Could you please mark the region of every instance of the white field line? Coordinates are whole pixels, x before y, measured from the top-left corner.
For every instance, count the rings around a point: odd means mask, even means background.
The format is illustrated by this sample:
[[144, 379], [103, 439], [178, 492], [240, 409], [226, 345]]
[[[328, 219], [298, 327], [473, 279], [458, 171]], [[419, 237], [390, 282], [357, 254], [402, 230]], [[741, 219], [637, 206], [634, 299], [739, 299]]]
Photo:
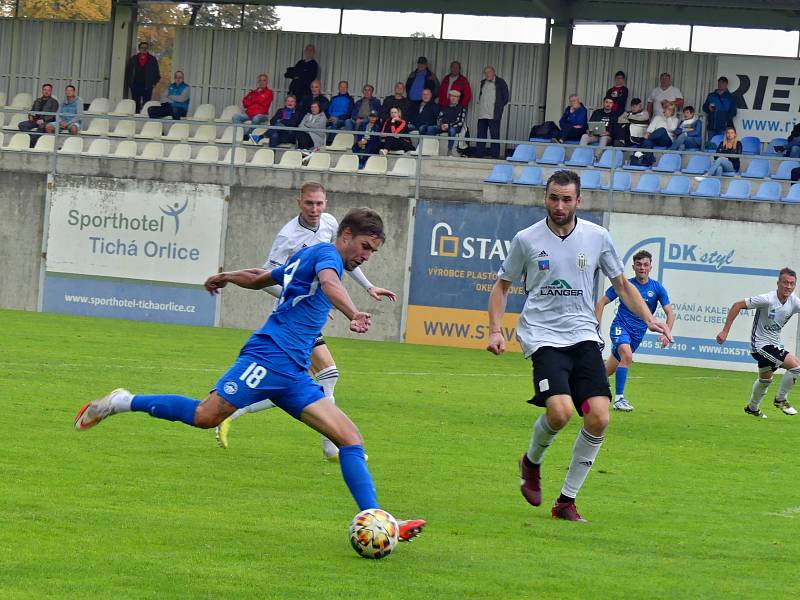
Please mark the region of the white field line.
[[788, 518], [793, 518], [800, 517], [800, 506], [788, 508], [780, 512], [769, 512], [765, 514], [769, 516], [774, 516]]

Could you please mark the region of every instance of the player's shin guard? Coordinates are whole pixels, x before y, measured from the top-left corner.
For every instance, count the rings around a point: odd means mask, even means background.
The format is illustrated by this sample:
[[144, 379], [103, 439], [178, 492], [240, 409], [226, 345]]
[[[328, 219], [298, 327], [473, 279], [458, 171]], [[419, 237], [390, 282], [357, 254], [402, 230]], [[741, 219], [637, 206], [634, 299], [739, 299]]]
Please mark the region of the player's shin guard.
[[546, 415], [542, 414], [537, 420], [534, 425], [530, 446], [526, 454], [528, 458], [533, 464], [537, 465], [541, 463], [547, 450], [558, 432], [551, 429], [547, 421]]
[[788, 395], [792, 388], [798, 376], [800, 376], [800, 368], [793, 368], [791, 369], [787, 369], [783, 376], [776, 396], [776, 400], [781, 402], [787, 400]]
[[339, 459], [343, 478], [360, 510], [379, 507], [372, 478], [367, 467], [364, 451], [362, 445], [351, 445], [339, 447]]
[[752, 388], [750, 399], [748, 404], [751, 410], [757, 411], [767, 392], [772, 380], [770, 379], [762, 379], [759, 377], [754, 382]]
[[189, 425], [194, 426], [194, 421], [195, 413], [200, 401], [180, 395], [140, 395], [138, 394], [133, 396], [131, 404], [131, 410], [137, 412], [147, 412], [150, 416], [161, 419], [172, 421], [180, 421]]
[[574, 499], [582, 486], [601, 447], [604, 436], [597, 437], [588, 433], [585, 429], [581, 428], [573, 447], [573, 454], [572, 459], [562, 490], [562, 496]]
[[258, 412], [272, 408], [275, 408], [275, 404], [268, 400], [261, 400], [263, 401], [256, 402], [243, 408], [237, 410], [230, 416], [231, 422], [246, 414]]
[[617, 398], [624, 396], [624, 390], [626, 383], [628, 372], [628, 368], [624, 367], [618, 366], [615, 373], [615, 393]]

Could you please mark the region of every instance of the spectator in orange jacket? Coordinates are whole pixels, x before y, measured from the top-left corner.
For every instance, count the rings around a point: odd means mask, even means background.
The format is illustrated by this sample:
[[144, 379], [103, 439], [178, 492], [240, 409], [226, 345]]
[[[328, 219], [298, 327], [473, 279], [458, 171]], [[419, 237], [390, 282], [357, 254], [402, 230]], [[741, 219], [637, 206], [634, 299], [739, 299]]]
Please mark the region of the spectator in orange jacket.
[[450, 90], [458, 90], [461, 94], [460, 105], [466, 108], [469, 106], [471, 98], [471, 88], [468, 79], [461, 74], [461, 63], [457, 61], [453, 61], [450, 65], [450, 73], [442, 79], [438, 96], [440, 106], [449, 106], [449, 94]]
[[[273, 100], [273, 92], [268, 86], [268, 76], [262, 73], [258, 77], [257, 87], [246, 94], [242, 101], [243, 113], [236, 115], [232, 119], [233, 124], [245, 124], [258, 125], [269, 121], [269, 112], [271, 104]], [[242, 137], [243, 140], [247, 140], [249, 135], [252, 131], [254, 127], [249, 127], [244, 130]]]

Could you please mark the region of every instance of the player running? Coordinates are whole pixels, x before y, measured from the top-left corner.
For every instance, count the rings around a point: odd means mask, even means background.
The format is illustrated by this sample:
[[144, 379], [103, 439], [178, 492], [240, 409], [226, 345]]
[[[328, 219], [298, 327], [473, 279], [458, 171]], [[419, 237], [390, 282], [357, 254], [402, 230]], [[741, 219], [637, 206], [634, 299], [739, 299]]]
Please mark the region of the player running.
[[[629, 367], [633, 361], [633, 356], [640, 344], [647, 330], [647, 324], [628, 308], [624, 303], [620, 302], [614, 319], [610, 328], [610, 336], [612, 343], [611, 354], [605, 362], [607, 376], [616, 373], [615, 382], [615, 394], [613, 408], [620, 411], [629, 412], [635, 409], [623, 396]], [[649, 277], [652, 267], [652, 255], [644, 249], [633, 255], [634, 278], [627, 279], [640, 294], [651, 314], [655, 313], [658, 304], [660, 303], [666, 315], [667, 325], [671, 331], [675, 320], [675, 314], [670, 302], [667, 290], [657, 281]], [[597, 322], [601, 322], [604, 307], [618, 298], [613, 286], [608, 288], [595, 307]], [[663, 348], [670, 342], [663, 334], [658, 337]]]
[[[274, 242], [263, 268], [270, 269], [284, 265], [291, 256], [302, 248], [325, 242], [332, 242], [336, 239], [338, 224], [335, 217], [325, 211], [327, 203], [325, 187], [316, 181], [307, 181], [301, 185], [298, 203], [300, 211], [299, 216], [286, 224], [280, 231]], [[334, 390], [340, 374], [334, 360], [320, 332], [314, 344], [311, 356], [311, 374], [323, 388], [327, 396], [335, 403]], [[253, 413], [276, 407], [274, 403], [267, 399], [239, 409], [221, 423], [215, 430], [216, 439], [219, 447], [228, 448], [228, 437], [232, 422], [248, 413]], [[384, 296], [393, 301], [397, 299], [393, 292], [373, 285], [358, 267], [348, 272], [375, 300], [381, 300]], [[338, 451], [335, 445], [323, 437], [323, 460], [336, 461]], [[275, 285], [263, 290], [276, 297], [280, 298], [281, 286]]]
[[[116, 389], [104, 398], [85, 404], [76, 415], [75, 426], [78, 430], [89, 429], [111, 415], [130, 411], [147, 413], [154, 417], [171, 421], [179, 421], [198, 428], [213, 428], [237, 409], [268, 398], [285, 411], [328, 438], [338, 447], [342, 475], [360, 510], [379, 507], [372, 479], [366, 464], [361, 435], [355, 425], [332, 401], [308, 373], [313, 345], [333, 306], [350, 319], [350, 330], [364, 334], [371, 325], [371, 315], [357, 309], [341, 282], [342, 270], [350, 271], [369, 259], [385, 240], [382, 218], [368, 207], [350, 211], [340, 224], [335, 244], [321, 243], [301, 250], [292, 256], [288, 264], [270, 270], [254, 269], [220, 273], [209, 278], [204, 285], [214, 294], [230, 282], [250, 290], [281, 284], [282, 290], [278, 305], [264, 325], [253, 334], [242, 349], [236, 362], [219, 380], [210, 395], [202, 402], [180, 395], [135, 395], [123, 389]], [[408, 541], [417, 535], [425, 525], [425, 520], [399, 521], [401, 540]]]
[[788, 395], [800, 373], [800, 360], [794, 355], [785, 350], [781, 342], [780, 333], [793, 314], [800, 313], [800, 300], [793, 294], [797, 281], [797, 276], [795, 271], [787, 267], [780, 270], [777, 282], [777, 290], [735, 302], [730, 308], [723, 329], [716, 337], [717, 344], [724, 344], [734, 321], [742, 309], [756, 309], [751, 334], [751, 355], [757, 362], [759, 375], [753, 384], [749, 402], [744, 408], [745, 413], [760, 418], [767, 418], [760, 408], [762, 402], [772, 381], [774, 372], [779, 368], [786, 369], [774, 401], [774, 406], [787, 415], [797, 415], [797, 410], [788, 402]]
[[526, 358], [532, 358], [535, 395], [529, 402], [547, 409], [535, 423], [529, 449], [520, 459], [521, 493], [533, 507], [541, 504], [540, 465], [548, 448], [557, 434], [569, 421], [575, 409], [583, 418], [583, 425], [574, 444], [572, 459], [561, 493], [551, 510], [553, 518], [584, 522], [576, 508], [575, 499], [599, 452], [609, 420], [610, 391], [601, 353], [601, 341], [595, 316], [593, 295], [595, 276], [600, 269], [610, 279], [616, 293], [650, 328], [670, 338], [669, 327], [655, 320], [636, 289], [624, 278], [624, 268], [607, 230], [575, 216], [581, 203], [579, 175], [573, 171], [558, 170], [547, 181], [545, 200], [547, 217], [516, 234], [490, 294], [489, 309], [490, 335], [487, 350], [498, 355], [505, 351], [505, 341], [501, 333], [501, 324], [511, 283], [524, 277], [527, 298], [517, 326], [517, 336]]

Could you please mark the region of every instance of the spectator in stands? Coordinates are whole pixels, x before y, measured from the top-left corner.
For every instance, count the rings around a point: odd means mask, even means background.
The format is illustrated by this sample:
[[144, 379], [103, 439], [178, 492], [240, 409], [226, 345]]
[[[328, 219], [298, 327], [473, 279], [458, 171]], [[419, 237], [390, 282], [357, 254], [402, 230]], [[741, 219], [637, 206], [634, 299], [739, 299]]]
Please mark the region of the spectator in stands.
[[588, 112], [577, 94], [571, 94], [568, 99], [568, 105], [559, 121], [560, 135], [552, 140], [557, 143], [564, 143], [567, 141], [579, 141], [588, 129]]
[[59, 107], [59, 103], [52, 95], [52, 84], [46, 82], [41, 89], [42, 95], [33, 102], [30, 113], [25, 121], [20, 122], [18, 125], [19, 130], [30, 134], [30, 147], [33, 148], [40, 135], [45, 132], [47, 124], [56, 121], [56, 115], [46, 115], [40, 113], [56, 113]]
[[[269, 147], [273, 148], [281, 144], [294, 144], [296, 136], [294, 131], [286, 131], [283, 127], [297, 127], [300, 121], [299, 111], [297, 109], [297, 98], [291, 94], [286, 97], [284, 107], [277, 110], [270, 121], [270, 125], [265, 135], [269, 141]], [[251, 136], [251, 140], [257, 144], [260, 140], [260, 136]]]
[[[70, 84], [65, 87], [65, 100], [61, 104], [59, 108], [59, 116], [58, 127], [60, 133], [68, 133], [73, 135], [77, 135], [80, 129], [81, 123], [80, 117], [83, 113], [83, 102], [81, 98], [76, 95], [76, 87]], [[55, 132], [55, 122], [48, 122], [45, 127], [45, 132], [51, 134]]]
[[675, 139], [675, 133], [679, 125], [678, 119], [675, 115], [676, 111], [676, 104], [672, 102], [667, 102], [663, 109], [663, 114], [654, 116], [647, 129], [646, 138], [640, 145], [645, 148], [653, 148], [656, 146], [670, 147]]
[[[509, 101], [509, 90], [505, 81], [497, 75], [493, 66], [487, 66], [484, 70], [484, 78], [480, 84], [477, 110], [478, 124], [477, 137], [500, 139], [500, 124], [504, 109]], [[491, 143], [491, 157], [499, 159], [500, 149], [499, 143]], [[485, 142], [481, 141], [476, 144], [476, 156], [483, 157], [485, 150]]]
[[184, 73], [179, 70], [174, 73], [174, 80], [167, 89], [166, 94], [162, 97], [160, 106], [152, 106], [148, 108], [148, 116], [154, 119], [158, 119], [166, 117], [170, 117], [175, 121], [187, 116], [190, 99], [190, 86], [184, 82]]
[[461, 105], [468, 109], [471, 99], [471, 89], [470, 84], [467, 78], [461, 74], [461, 63], [457, 61], [453, 61], [450, 65], [450, 72], [443, 78], [439, 88], [438, 99], [439, 106], [445, 106], [449, 104], [448, 94], [451, 89], [455, 89], [461, 92]]
[[614, 144], [616, 146], [629, 147], [638, 146], [642, 143], [646, 136], [650, 117], [647, 111], [643, 109], [643, 104], [640, 98], [633, 98], [630, 104], [630, 111], [622, 115], [618, 121], [617, 127], [613, 130]]
[[663, 115], [666, 103], [672, 102], [680, 109], [684, 103], [682, 92], [676, 87], [672, 85], [671, 75], [665, 72], [660, 75], [660, 86], [653, 89], [648, 98], [647, 105], [647, 112], [654, 117]]
[[686, 106], [683, 110], [683, 119], [675, 133], [676, 136], [669, 150], [699, 150], [702, 146], [702, 125], [692, 106]]
[[602, 122], [604, 125], [604, 130], [595, 134], [587, 132], [580, 138], [580, 145], [586, 145], [597, 142], [600, 148], [604, 147], [610, 144], [612, 140], [612, 132], [618, 121], [618, 115], [613, 111], [614, 101], [611, 97], [605, 97], [603, 104], [603, 108], [593, 111], [589, 123]]
[[321, 108], [321, 113], [326, 115], [329, 107], [329, 100], [321, 92], [321, 84], [319, 80], [315, 80], [310, 83], [310, 94], [299, 101], [298, 108], [302, 119], [307, 114], [311, 112], [310, 107], [312, 102], [317, 102]]
[[349, 93], [349, 83], [343, 80], [338, 83], [338, 94], [332, 97], [328, 106], [328, 129], [342, 129], [353, 112], [354, 102], [353, 98]]
[[395, 106], [390, 109], [389, 114], [389, 118], [383, 122], [381, 129], [382, 148], [381, 152], [384, 153], [401, 151], [402, 152], [412, 151], [414, 148], [409, 138], [399, 136], [410, 132], [407, 122], [403, 117], [401, 109]]
[[352, 152], [359, 154], [359, 168], [363, 168], [370, 155], [378, 154], [381, 147], [379, 111], [373, 110], [368, 113], [367, 120], [362, 122], [358, 130], [360, 134], [356, 135], [355, 142], [352, 148]]
[[354, 104], [350, 117], [345, 124], [345, 129], [352, 131], [358, 129], [362, 123], [366, 121], [370, 112], [374, 110], [380, 114], [381, 103], [379, 99], [374, 97], [374, 87], [367, 83], [362, 89], [362, 98]]
[[[268, 86], [268, 76], [263, 73], [258, 76], [257, 87], [249, 91], [244, 97], [242, 101], [243, 114], [233, 115], [232, 122], [235, 124], [247, 124], [256, 125], [264, 123], [269, 120], [269, 112], [273, 98], [273, 92]], [[253, 128], [244, 128], [243, 139], [247, 140]]]
[[613, 103], [612, 111], [618, 116], [625, 112], [629, 92], [627, 87], [625, 86], [626, 80], [626, 76], [624, 72], [620, 70], [615, 75], [615, 81], [614, 86], [607, 91], [605, 97], [612, 99]]
[[316, 101], [312, 101], [309, 106], [309, 112], [304, 115], [298, 127], [304, 129], [304, 131], [296, 132], [297, 145], [299, 149], [306, 150], [317, 151], [324, 145], [325, 139], [326, 116], [322, 110], [320, 102]]
[[425, 88], [430, 90], [435, 97], [438, 87], [438, 81], [435, 75], [428, 67], [428, 61], [426, 57], [420, 56], [417, 62], [417, 66], [416, 70], [411, 72], [405, 84], [409, 100], [415, 103], [421, 102], [422, 96], [422, 92]]
[[787, 139], [788, 140], [788, 144], [785, 150], [785, 156], [795, 158], [800, 158], [800, 123], [794, 124], [794, 126]]
[[736, 99], [728, 89], [728, 79], [723, 76], [718, 79], [718, 84], [717, 89], [709, 93], [702, 107], [707, 116], [706, 122], [708, 135], [709, 139], [717, 135], [724, 134], [726, 128], [733, 125], [733, 119], [737, 113]]
[[141, 41], [138, 47], [138, 53], [129, 58], [126, 70], [126, 78], [131, 96], [136, 105], [136, 113], [140, 112], [144, 104], [151, 100], [153, 88], [157, 85], [161, 78], [158, 60], [148, 52], [149, 46], [148, 42]]
[[451, 90], [448, 95], [449, 101], [448, 105], [440, 107], [437, 122], [440, 134], [447, 134], [450, 139], [448, 142], [448, 150], [453, 156], [458, 156], [457, 149], [454, 148], [455, 139], [461, 132], [465, 125], [466, 119], [466, 108], [460, 103], [461, 93], [457, 90]]
[[315, 58], [315, 45], [309, 44], [304, 48], [303, 58], [292, 67], [287, 68], [284, 76], [292, 81], [289, 86], [289, 94], [300, 100], [311, 94], [310, 84], [319, 77], [319, 66]]
[[437, 121], [439, 113], [440, 107], [433, 99], [431, 90], [425, 89], [423, 92], [421, 101], [417, 106], [412, 109], [412, 116], [410, 117], [411, 125], [415, 129], [422, 135], [437, 135], [440, 131]]
[[[706, 173], [707, 176], [721, 176], [725, 173], [734, 173], [739, 171], [740, 167], [740, 159], [732, 156], [728, 158], [720, 156], [714, 156], [715, 160]], [[740, 155], [742, 151], [742, 147], [741, 142], [737, 140], [737, 134], [734, 127], [730, 126], [726, 128], [725, 137], [716, 150], [718, 154], [735, 155]]]
[[380, 116], [382, 121], [386, 121], [389, 117], [391, 108], [396, 107], [400, 109], [403, 115], [411, 115], [413, 111], [413, 106], [411, 102], [405, 95], [406, 88], [404, 82], [397, 82], [394, 87], [394, 94], [385, 98], [382, 103], [381, 107]]

